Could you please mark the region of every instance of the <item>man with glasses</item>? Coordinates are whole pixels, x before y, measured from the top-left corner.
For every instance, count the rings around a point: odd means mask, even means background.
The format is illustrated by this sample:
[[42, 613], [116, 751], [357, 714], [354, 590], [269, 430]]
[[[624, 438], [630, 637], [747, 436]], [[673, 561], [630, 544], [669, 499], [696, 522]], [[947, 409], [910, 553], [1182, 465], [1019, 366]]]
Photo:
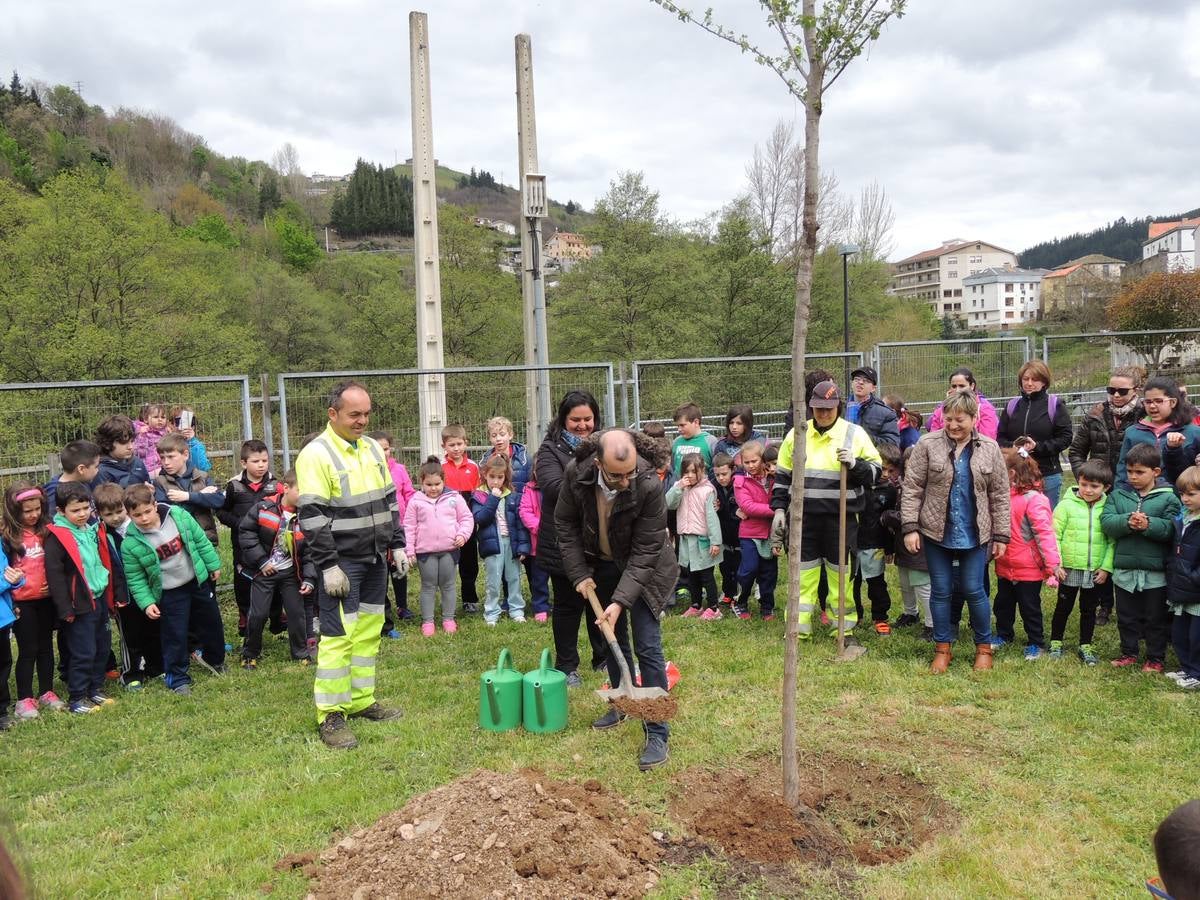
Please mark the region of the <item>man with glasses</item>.
[[872, 441], [877, 447], [882, 443], [891, 443], [899, 448], [900, 440], [897, 413], [875, 395], [878, 379], [878, 375], [875, 369], [865, 366], [855, 369], [851, 374], [851, 388], [854, 400], [846, 405], [846, 420], [859, 425], [866, 430]]
[[[565, 572], [581, 596], [594, 590], [604, 608], [603, 616], [613, 628], [631, 672], [636, 655], [642, 686], [668, 688], [659, 622], [674, 589], [678, 568], [667, 530], [665, 501], [656, 470], [667, 462], [669, 456], [659, 442], [627, 430], [614, 428], [598, 432], [586, 439], [565, 471], [554, 516]], [[646, 741], [638, 766], [644, 772], [668, 761], [668, 724], [645, 722]], [[626, 716], [612, 708], [592, 725], [603, 731], [619, 725]], [[608, 659], [609, 684], [619, 685], [621, 672], [615, 659]], [[633, 642], [631, 652], [629, 631], [631, 625]]]

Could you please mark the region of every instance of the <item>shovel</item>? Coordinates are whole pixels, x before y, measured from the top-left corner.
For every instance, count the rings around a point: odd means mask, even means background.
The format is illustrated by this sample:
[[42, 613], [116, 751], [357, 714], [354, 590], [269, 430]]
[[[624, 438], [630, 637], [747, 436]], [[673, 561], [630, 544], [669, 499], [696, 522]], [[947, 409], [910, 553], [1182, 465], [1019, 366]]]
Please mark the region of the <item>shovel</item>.
[[658, 687], [635, 687], [627, 661], [617, 642], [614, 632], [604, 615], [604, 611], [594, 589], [587, 589], [586, 595], [599, 624], [600, 629], [608, 644], [610, 658], [616, 660], [620, 670], [620, 683], [615, 687], [597, 690], [597, 694], [626, 715], [652, 722], [666, 721], [675, 715], [677, 704], [667, 691]]
[[837, 628], [837, 654], [834, 661], [847, 662], [856, 660], [867, 652], [867, 648], [857, 644], [846, 646], [845, 624], [846, 572], [848, 564], [848, 550], [846, 546], [847, 538], [848, 468], [847, 464], [840, 464], [839, 496], [839, 598]]

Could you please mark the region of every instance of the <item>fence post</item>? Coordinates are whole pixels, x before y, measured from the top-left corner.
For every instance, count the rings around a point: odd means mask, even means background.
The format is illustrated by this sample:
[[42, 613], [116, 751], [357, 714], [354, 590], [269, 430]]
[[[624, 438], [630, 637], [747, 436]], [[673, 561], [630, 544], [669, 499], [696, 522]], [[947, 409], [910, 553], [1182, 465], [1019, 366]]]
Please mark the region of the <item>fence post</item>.
[[253, 426], [250, 405], [251, 407], [249, 384], [249, 376], [242, 376], [241, 383], [242, 405], [243, 435], [243, 440], [250, 440], [253, 436]]
[[627, 427], [629, 424], [628, 384], [626, 378], [626, 365], [625, 361], [617, 361], [617, 376], [621, 387], [620, 396], [620, 424]]
[[278, 377], [278, 391], [281, 434], [282, 469], [285, 471], [291, 467], [291, 460], [288, 417], [286, 393], [286, 380], [282, 372]]
[[267, 373], [260, 373], [260, 380], [261, 406], [263, 434], [262, 438], [267, 447], [269, 458], [274, 461], [271, 395], [269, 377]]
[[631, 363], [631, 367], [633, 387], [634, 419], [630, 424], [634, 429], [641, 429], [641, 408], [639, 378], [639, 367], [637, 361]]

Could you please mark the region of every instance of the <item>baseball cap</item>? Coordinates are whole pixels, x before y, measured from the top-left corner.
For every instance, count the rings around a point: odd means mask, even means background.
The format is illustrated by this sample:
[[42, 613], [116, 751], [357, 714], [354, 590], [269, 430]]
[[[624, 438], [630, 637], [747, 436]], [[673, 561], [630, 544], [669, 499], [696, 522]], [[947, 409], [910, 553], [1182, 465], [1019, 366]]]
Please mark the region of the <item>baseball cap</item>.
[[864, 366], [855, 369], [851, 374], [851, 379], [861, 376], [873, 384], [878, 385], [878, 375], [876, 370], [871, 367]]
[[828, 380], [816, 385], [808, 404], [812, 408], [837, 409], [840, 403], [841, 399], [838, 387], [835, 382]]

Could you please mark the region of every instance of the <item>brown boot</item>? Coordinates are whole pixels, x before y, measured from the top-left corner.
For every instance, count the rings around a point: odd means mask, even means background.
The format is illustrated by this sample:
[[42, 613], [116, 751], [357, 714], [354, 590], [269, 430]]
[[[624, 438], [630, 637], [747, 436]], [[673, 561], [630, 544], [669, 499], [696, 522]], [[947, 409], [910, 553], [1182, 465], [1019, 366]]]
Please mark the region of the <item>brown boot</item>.
[[931, 674], [941, 674], [945, 673], [952, 659], [951, 643], [940, 642], [935, 644], [935, 654], [930, 669]]
[[975, 671], [980, 671], [991, 670], [993, 666], [993, 647], [990, 643], [976, 644], [976, 653], [973, 667]]

